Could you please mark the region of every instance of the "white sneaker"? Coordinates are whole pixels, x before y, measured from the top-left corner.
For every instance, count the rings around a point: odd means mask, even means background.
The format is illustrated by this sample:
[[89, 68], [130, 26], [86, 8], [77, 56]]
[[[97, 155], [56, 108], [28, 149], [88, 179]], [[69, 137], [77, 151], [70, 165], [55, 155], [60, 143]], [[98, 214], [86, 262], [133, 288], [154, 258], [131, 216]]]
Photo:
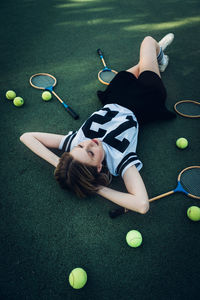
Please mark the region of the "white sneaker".
[[167, 48], [166, 47], [170, 45], [174, 39], [174, 34], [172, 33], [170, 33], [166, 35], [159, 41], [158, 45], [159, 44], [163, 51]]
[[159, 64], [159, 68], [160, 72], [164, 72], [167, 67], [169, 62], [169, 58], [168, 55], [164, 55], [165, 57], [165, 63], [163, 64]]

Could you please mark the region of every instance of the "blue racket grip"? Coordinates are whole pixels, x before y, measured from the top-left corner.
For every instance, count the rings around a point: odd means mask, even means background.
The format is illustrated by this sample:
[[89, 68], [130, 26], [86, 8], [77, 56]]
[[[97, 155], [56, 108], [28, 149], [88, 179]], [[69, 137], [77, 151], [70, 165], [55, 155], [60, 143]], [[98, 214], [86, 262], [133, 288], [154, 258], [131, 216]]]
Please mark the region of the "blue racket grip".
[[79, 118], [79, 115], [74, 112], [73, 109], [71, 109], [68, 105], [63, 102], [64, 103], [62, 103], [65, 108], [72, 117], [76, 120]]

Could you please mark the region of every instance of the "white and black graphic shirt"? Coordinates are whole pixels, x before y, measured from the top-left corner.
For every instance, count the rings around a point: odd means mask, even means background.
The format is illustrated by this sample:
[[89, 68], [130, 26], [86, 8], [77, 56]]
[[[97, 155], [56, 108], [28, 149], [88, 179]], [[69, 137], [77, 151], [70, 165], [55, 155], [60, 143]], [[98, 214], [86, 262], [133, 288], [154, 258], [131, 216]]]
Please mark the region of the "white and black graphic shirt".
[[124, 173], [130, 166], [135, 165], [139, 171], [142, 167], [142, 162], [138, 158], [136, 152], [138, 133], [138, 122], [132, 111], [117, 104], [107, 104], [101, 109], [91, 115], [78, 131], [74, 132], [70, 132], [62, 139], [58, 149], [69, 152], [70, 151], [81, 142], [85, 140], [97, 138], [102, 142], [105, 153], [105, 157], [108, 169], [112, 175], [116, 176], [120, 175], [123, 177]]

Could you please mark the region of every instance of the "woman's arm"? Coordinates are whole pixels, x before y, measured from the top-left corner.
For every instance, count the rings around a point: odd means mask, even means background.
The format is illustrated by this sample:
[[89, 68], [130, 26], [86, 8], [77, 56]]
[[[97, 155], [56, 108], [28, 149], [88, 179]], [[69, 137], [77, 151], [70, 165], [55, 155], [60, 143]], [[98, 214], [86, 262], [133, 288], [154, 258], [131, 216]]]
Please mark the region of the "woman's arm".
[[117, 204], [130, 210], [138, 212], [142, 214], [144, 214], [149, 210], [149, 206], [148, 195], [143, 181], [136, 167], [134, 166], [130, 166], [132, 167], [128, 168], [123, 177], [124, 182], [127, 189], [128, 193], [125, 193], [117, 191], [107, 187], [102, 187], [98, 192], [98, 194]]
[[47, 133], [35, 132], [26, 132], [28, 133], [24, 133], [20, 138], [21, 143], [22, 142], [31, 150], [37, 155], [56, 167], [59, 161], [59, 157], [47, 148], [58, 148], [63, 135], [51, 134]]

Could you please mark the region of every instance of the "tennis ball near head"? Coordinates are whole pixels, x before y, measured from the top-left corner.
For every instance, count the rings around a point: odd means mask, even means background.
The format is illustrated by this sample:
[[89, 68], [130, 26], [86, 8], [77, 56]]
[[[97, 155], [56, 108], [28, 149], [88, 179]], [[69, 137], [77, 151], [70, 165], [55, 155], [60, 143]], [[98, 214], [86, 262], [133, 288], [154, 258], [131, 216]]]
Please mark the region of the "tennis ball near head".
[[52, 96], [50, 92], [48, 91], [44, 91], [42, 94], [42, 98], [44, 101], [48, 101], [51, 100]]
[[79, 289], [83, 288], [87, 281], [87, 274], [84, 269], [80, 268], [76, 268], [72, 270], [69, 276], [69, 282], [71, 286], [75, 289]]
[[188, 143], [187, 139], [182, 137], [183, 138], [178, 138], [176, 141], [176, 146], [181, 149], [185, 149], [188, 145]]
[[193, 221], [200, 221], [200, 208], [196, 206], [192, 206], [188, 208], [187, 213], [188, 218]]
[[140, 232], [136, 230], [132, 230], [128, 232], [126, 236], [126, 240], [128, 244], [131, 247], [135, 247], [133, 248], [139, 247], [142, 243], [142, 236]]
[[24, 102], [23, 98], [19, 97], [15, 97], [13, 101], [13, 104], [18, 107], [22, 106], [24, 103]]
[[16, 93], [12, 90], [8, 90], [6, 93], [6, 97], [8, 100], [12, 100], [16, 97]]

